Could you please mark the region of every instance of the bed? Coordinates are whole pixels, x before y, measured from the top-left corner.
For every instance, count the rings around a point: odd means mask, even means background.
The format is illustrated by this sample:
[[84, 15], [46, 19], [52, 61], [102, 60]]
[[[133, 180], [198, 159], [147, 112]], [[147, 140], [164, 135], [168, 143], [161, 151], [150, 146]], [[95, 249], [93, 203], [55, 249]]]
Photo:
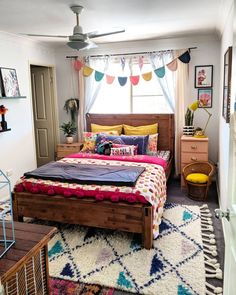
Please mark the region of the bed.
[[[13, 210], [14, 220], [19, 221], [23, 221], [23, 217], [39, 218], [40, 219], [72, 224], [78, 224], [86, 226], [114, 229], [135, 233], [142, 234], [143, 246], [147, 249], [151, 249], [153, 242], [153, 206], [149, 203], [135, 202], [129, 203], [122, 200], [115, 202], [106, 199], [100, 200], [86, 196], [81, 198], [71, 197], [67, 198], [59, 194], [47, 195], [41, 193], [33, 193], [25, 191], [13, 191]], [[173, 164], [174, 144], [174, 119], [173, 114], [118, 114], [114, 115], [108, 114], [86, 114], [87, 130], [91, 132], [91, 123], [103, 125], [112, 125], [125, 124], [134, 126], [147, 125], [158, 122], [158, 131], [159, 135], [158, 142], [158, 148], [161, 150], [170, 151], [171, 156], [168, 162], [165, 170], [166, 178], [169, 178]]]

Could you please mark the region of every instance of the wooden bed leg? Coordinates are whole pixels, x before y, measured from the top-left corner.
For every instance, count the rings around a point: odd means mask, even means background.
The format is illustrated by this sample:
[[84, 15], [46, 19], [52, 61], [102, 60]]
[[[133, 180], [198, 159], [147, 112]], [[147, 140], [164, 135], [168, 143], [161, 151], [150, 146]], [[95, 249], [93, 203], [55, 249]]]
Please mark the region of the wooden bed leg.
[[150, 206], [147, 206], [143, 207], [143, 234], [142, 232], [143, 244], [144, 248], [149, 250], [150, 249], [152, 248], [153, 244], [153, 238], [152, 213], [152, 207]]
[[15, 194], [13, 192], [12, 194], [12, 205], [13, 209], [12, 207], [13, 213], [13, 220], [16, 221], [23, 222], [23, 216], [19, 216], [18, 213], [17, 199]]

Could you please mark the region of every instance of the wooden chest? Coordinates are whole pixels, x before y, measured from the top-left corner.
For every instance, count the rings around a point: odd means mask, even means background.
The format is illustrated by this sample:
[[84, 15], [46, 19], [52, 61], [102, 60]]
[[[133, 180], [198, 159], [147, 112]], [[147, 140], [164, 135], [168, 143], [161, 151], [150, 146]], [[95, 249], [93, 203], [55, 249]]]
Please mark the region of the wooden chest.
[[58, 160], [70, 154], [77, 153], [81, 150], [82, 146], [82, 143], [76, 142], [78, 143], [65, 144], [58, 144], [57, 147], [57, 160]]

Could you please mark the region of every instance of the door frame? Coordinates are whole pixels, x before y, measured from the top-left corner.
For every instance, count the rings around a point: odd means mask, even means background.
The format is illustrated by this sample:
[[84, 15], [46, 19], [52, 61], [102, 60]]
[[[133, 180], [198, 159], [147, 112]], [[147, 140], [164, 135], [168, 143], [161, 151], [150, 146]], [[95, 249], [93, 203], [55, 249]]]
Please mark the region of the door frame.
[[53, 87], [50, 87], [52, 103], [52, 107], [53, 125], [53, 132], [55, 137], [54, 146], [54, 151], [56, 154], [56, 148], [59, 141], [59, 134], [60, 136], [58, 125], [59, 127], [58, 108], [57, 90], [56, 83], [56, 74], [55, 65], [41, 63], [34, 61], [29, 61], [28, 64], [28, 70], [30, 85], [30, 98], [31, 110], [32, 110], [31, 114], [31, 118], [33, 127], [32, 130], [34, 142], [35, 152], [35, 162], [37, 163], [36, 141], [34, 120], [33, 103], [32, 89], [31, 76], [31, 66], [34, 66], [45, 67], [49, 69], [50, 76], [52, 77], [52, 81]]

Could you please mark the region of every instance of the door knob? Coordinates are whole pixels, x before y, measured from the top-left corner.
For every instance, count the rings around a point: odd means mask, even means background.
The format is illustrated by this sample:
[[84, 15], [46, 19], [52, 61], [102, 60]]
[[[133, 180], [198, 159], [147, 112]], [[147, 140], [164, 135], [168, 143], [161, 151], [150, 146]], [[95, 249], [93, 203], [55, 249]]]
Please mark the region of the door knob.
[[215, 217], [219, 219], [226, 218], [229, 222], [230, 218], [230, 210], [228, 209], [225, 211], [220, 210], [222, 209], [215, 209]]

